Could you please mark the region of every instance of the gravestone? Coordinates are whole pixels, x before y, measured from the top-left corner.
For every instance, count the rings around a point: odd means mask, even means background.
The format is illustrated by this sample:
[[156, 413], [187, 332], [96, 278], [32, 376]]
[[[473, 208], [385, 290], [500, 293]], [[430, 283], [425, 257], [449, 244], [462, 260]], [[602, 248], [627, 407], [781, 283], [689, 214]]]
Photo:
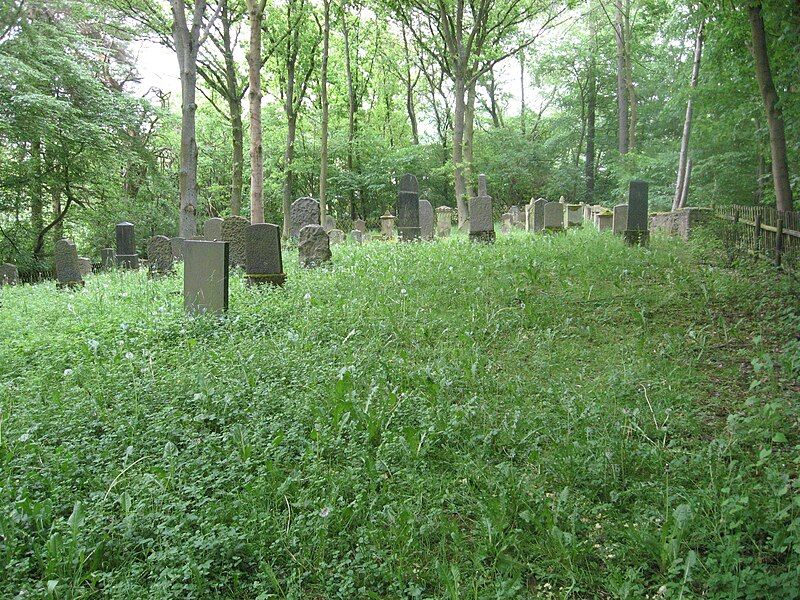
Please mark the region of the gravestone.
[[115, 230], [116, 240], [116, 254], [117, 266], [126, 269], [130, 269], [134, 270], [139, 268], [139, 260], [136, 248], [134, 226], [131, 222], [122, 222], [117, 225]]
[[501, 233], [505, 234], [509, 234], [511, 232], [513, 223], [513, 216], [509, 211], [501, 215]]
[[71, 240], [65, 239], [60, 239], [55, 243], [54, 252], [54, 259], [57, 282], [57, 287], [61, 288], [70, 287], [68, 288], [83, 286], [84, 282], [81, 275], [78, 255], [76, 246]]
[[155, 277], [171, 275], [174, 271], [174, 262], [171, 241], [166, 236], [160, 235], [149, 238], [147, 246], [148, 258], [148, 276], [152, 278]]
[[290, 233], [293, 238], [297, 238], [302, 228], [308, 225], [320, 225], [320, 210], [318, 201], [308, 197], [302, 197], [293, 202], [290, 209]]
[[352, 241], [357, 244], [363, 244], [364, 233], [357, 229], [355, 229], [350, 232], [350, 236]]
[[416, 177], [410, 174], [406, 174], [400, 179], [398, 190], [397, 213], [397, 222], [398, 236], [401, 241], [411, 241], [420, 239], [420, 211], [418, 183]]
[[627, 227], [624, 233], [624, 240], [630, 245], [647, 245], [649, 241], [648, 219], [648, 183], [640, 180], [632, 180], [629, 185], [628, 211], [627, 220]]
[[592, 217], [592, 205], [588, 204], [584, 204], [583, 207], [583, 218], [585, 222], [587, 222], [591, 221]]
[[359, 231], [363, 234], [365, 234], [367, 230], [366, 226], [366, 222], [363, 219], [359, 218], [353, 222], [353, 227], [354, 229]]
[[424, 198], [419, 201], [419, 221], [421, 238], [426, 241], [432, 241], [434, 238], [434, 215], [433, 208], [430, 202]]
[[334, 228], [327, 232], [331, 245], [335, 245], [339, 244], [344, 243], [346, 237], [344, 232], [340, 229]]
[[85, 278], [87, 276], [92, 274], [92, 264], [90, 259], [86, 257], [80, 257], [79, 255], [78, 261], [79, 269], [81, 276]]
[[579, 204], [566, 204], [565, 209], [566, 227], [578, 227], [582, 225], [583, 221], [583, 206]]
[[545, 207], [548, 203], [546, 199], [540, 198], [533, 202], [533, 213], [531, 223], [531, 231], [538, 233], [544, 230], [544, 215]]
[[250, 285], [266, 283], [280, 286], [285, 282], [286, 276], [283, 271], [280, 232], [280, 227], [274, 224], [263, 223], [248, 226], [245, 232], [246, 264], [246, 280]]
[[447, 237], [451, 234], [452, 226], [452, 208], [448, 206], [441, 206], [436, 209], [436, 232], [439, 237]]
[[394, 226], [395, 216], [387, 212], [379, 218], [380, 224], [381, 234], [384, 238], [388, 240], [394, 238]]
[[112, 248], [102, 248], [101, 251], [101, 269], [105, 271], [113, 269], [116, 264], [116, 251]]
[[332, 230], [337, 228], [337, 224], [335, 219], [331, 215], [326, 215], [322, 224], [326, 231], [326, 232], [330, 232]]
[[566, 203], [566, 200], [564, 196], [562, 194], [559, 199], [559, 203], [564, 204]]
[[513, 204], [508, 211], [511, 215], [511, 224], [513, 228], [520, 229], [524, 229], [525, 225], [524, 218], [524, 208], [521, 210], [519, 206]]
[[330, 239], [322, 226], [318, 225], [307, 225], [300, 230], [298, 249], [300, 265], [305, 268], [313, 268], [318, 267], [330, 261], [332, 256], [330, 249]]
[[478, 182], [479, 195], [469, 200], [469, 239], [474, 242], [493, 243], [495, 240], [495, 235], [492, 210], [492, 198], [487, 194], [486, 175], [480, 174]]
[[228, 306], [229, 264], [229, 245], [225, 242], [198, 240], [186, 240], [184, 247], [184, 305], [186, 313], [195, 314], [220, 314], [227, 310]]
[[599, 231], [603, 231], [612, 230], [613, 226], [613, 213], [607, 210], [606, 211], [597, 213], [596, 218], [596, 224]]
[[619, 204], [613, 207], [612, 232], [616, 235], [623, 235], [627, 228], [628, 204]]
[[19, 276], [17, 267], [13, 264], [9, 263], [2, 263], [0, 266], [0, 287], [7, 285], [17, 285], [19, 282]]
[[173, 259], [176, 261], [182, 261], [184, 248], [185, 238], [181, 237], [172, 237], [170, 241], [172, 252]]
[[229, 263], [231, 267], [244, 267], [246, 259], [245, 242], [245, 231], [250, 225], [249, 221], [245, 218], [240, 216], [232, 216], [224, 218], [221, 229], [221, 241], [229, 242]]
[[219, 217], [213, 217], [206, 220], [203, 226], [203, 239], [210, 241], [223, 241], [222, 232], [222, 227], [225, 220]]
[[548, 202], [544, 205], [543, 222], [543, 230], [550, 232], [559, 232], [564, 230], [565, 221], [564, 214], [564, 205], [560, 202]]

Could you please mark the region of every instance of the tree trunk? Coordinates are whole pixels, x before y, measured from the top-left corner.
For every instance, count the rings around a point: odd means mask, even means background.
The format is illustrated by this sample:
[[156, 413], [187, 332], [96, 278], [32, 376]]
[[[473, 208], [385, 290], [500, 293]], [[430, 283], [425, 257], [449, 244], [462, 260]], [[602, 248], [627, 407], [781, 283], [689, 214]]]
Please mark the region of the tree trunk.
[[625, 76], [627, 89], [629, 110], [628, 139], [628, 147], [629, 151], [636, 148], [637, 138], [638, 112], [638, 104], [635, 87], [633, 82], [631, 42], [632, 38], [630, 24], [630, 0], [624, 0], [625, 4], [624, 16], [624, 33], [623, 37], [624, 45], [625, 67]]
[[[348, 91], [348, 133], [347, 154], [346, 161], [348, 173], [352, 176], [354, 164], [354, 150], [356, 101], [351, 59], [349, 39], [349, 28], [347, 22], [347, 16], [343, 8], [343, 34], [345, 54], [345, 66]], [[357, 218], [356, 214], [355, 199], [355, 191], [351, 183], [348, 193], [350, 214], [353, 221]]]
[[618, 147], [619, 153], [623, 155], [628, 153], [629, 148], [628, 99], [628, 92], [626, 80], [626, 72], [624, 26], [623, 0], [616, 0], [615, 21], [615, 34], [617, 53], [617, 90], [618, 122]]
[[197, 177], [198, 148], [196, 142], [196, 82], [197, 78], [196, 63], [196, 56], [192, 52], [191, 48], [185, 48], [179, 55], [183, 54], [183, 60], [178, 59], [181, 66], [181, 81], [182, 105], [179, 182], [180, 200], [179, 228], [180, 236], [186, 239], [190, 239], [197, 235], [196, 217], [198, 192]]
[[521, 100], [520, 119], [520, 126], [523, 137], [526, 133], [526, 121], [525, 117], [526, 113], [525, 80], [525, 59], [524, 50], [520, 50], [519, 54], [520, 76], [520, 96]]
[[679, 208], [685, 208], [688, 196], [690, 182], [691, 178], [691, 174], [693, 162], [690, 157], [687, 162], [686, 170], [682, 188], [680, 201]]
[[321, 223], [324, 223], [327, 212], [327, 186], [328, 164], [328, 138], [329, 116], [328, 85], [327, 79], [328, 75], [329, 44], [330, 32], [330, 0], [323, 0], [323, 47], [320, 78], [320, 97], [322, 113], [321, 122], [321, 150], [319, 193], [320, 213]]
[[[42, 182], [41, 151], [41, 141], [38, 137], [31, 145], [32, 175], [31, 215], [30, 222], [31, 229], [34, 235], [38, 235], [44, 226], [43, 217], [43, 200], [42, 196], [43, 190]], [[34, 256], [35, 260], [40, 257]]]
[[463, 154], [464, 166], [465, 193], [467, 198], [473, 198], [476, 194], [472, 183], [473, 179], [474, 123], [476, 92], [476, 81], [472, 80], [467, 90], [467, 99], [465, 109], [464, 136], [464, 152]]
[[752, 34], [756, 76], [764, 104], [769, 130], [773, 180], [776, 198], [776, 206], [779, 211], [793, 211], [793, 200], [789, 177], [785, 132], [783, 117], [777, 93], [772, 77], [768, 53], [768, 48], [762, 13], [762, 2], [758, 2], [749, 9], [749, 15]]
[[[290, 230], [290, 211], [293, 198], [293, 186], [294, 178], [293, 169], [294, 147], [296, 137], [297, 115], [295, 108], [295, 90], [297, 51], [297, 45], [293, 50], [289, 41], [286, 68], [286, 89], [284, 110], [287, 118], [287, 130], [284, 160], [283, 205], [283, 216], [284, 236], [288, 237]], [[291, 25], [291, 17], [286, 21]]]
[[418, 124], [414, 102], [414, 83], [412, 80], [410, 55], [406, 33], [404, 25], [402, 30], [405, 58], [405, 64], [406, 68], [405, 75], [406, 97], [406, 108], [411, 128], [412, 138], [412, 142], [415, 146], [419, 144]]
[[594, 204], [595, 172], [595, 164], [594, 160], [595, 152], [596, 124], [596, 103], [597, 99], [596, 62], [594, 52], [590, 58], [587, 88], [586, 143], [584, 177], [585, 181], [585, 202], [589, 204]]
[[690, 91], [686, 111], [680, 149], [678, 171], [674, 198], [672, 207], [672, 211], [682, 208], [682, 202], [684, 186], [684, 181], [687, 173], [688, 151], [693, 115], [693, 93], [697, 86], [702, 53], [704, 22], [701, 22], [696, 35], [693, 65], [690, 83]]
[[452, 159], [454, 167], [454, 189], [456, 200], [458, 216], [458, 226], [463, 227], [468, 218], [468, 210], [465, 198], [465, 184], [463, 166], [463, 150], [465, 118], [465, 77], [460, 73], [454, 77], [454, 84], [455, 104], [453, 118], [453, 130]]
[[[265, 0], [248, 0], [247, 4], [250, 28], [250, 45], [247, 58], [248, 62], [250, 129], [250, 155], [251, 169], [250, 194], [251, 224], [264, 223], [263, 192], [264, 178], [261, 103], [262, 96], [261, 89], [261, 28]], [[282, 234], [286, 235], [286, 223]]]
[[53, 242], [57, 241], [63, 238], [63, 220], [58, 217], [62, 214], [61, 195], [61, 189], [55, 185], [51, 191], [51, 204], [53, 216], [53, 222], [56, 224], [52, 226], [53, 236]]
[[233, 45], [230, 33], [231, 20], [227, 8], [227, 3], [223, 7], [222, 29], [226, 92], [228, 102], [232, 136], [232, 165], [231, 198], [230, 203], [232, 215], [239, 215], [241, 211], [241, 200], [243, 184], [243, 128], [241, 98], [238, 91], [236, 68]]

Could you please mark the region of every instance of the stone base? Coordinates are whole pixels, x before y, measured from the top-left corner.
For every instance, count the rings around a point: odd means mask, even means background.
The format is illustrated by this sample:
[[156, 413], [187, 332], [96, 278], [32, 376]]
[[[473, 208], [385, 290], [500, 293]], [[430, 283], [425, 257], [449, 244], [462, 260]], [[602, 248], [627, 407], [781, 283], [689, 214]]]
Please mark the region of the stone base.
[[117, 255], [116, 258], [118, 267], [121, 268], [133, 270], [137, 270], [139, 267], [139, 259], [138, 255]]
[[71, 282], [57, 282], [57, 289], [61, 290], [66, 289], [68, 290], [80, 288], [85, 286], [85, 281], [73, 281]]
[[271, 274], [247, 274], [245, 277], [248, 285], [257, 285], [268, 284], [277, 286], [281, 286], [285, 283], [286, 277], [286, 273], [273, 273]]
[[421, 239], [421, 228], [417, 227], [411, 227], [403, 228], [397, 227], [399, 241], [405, 242], [412, 241], [417, 241]]
[[622, 234], [626, 244], [630, 246], [636, 245], [643, 246], [648, 246], [650, 234], [649, 230], [627, 230]]
[[495, 242], [496, 236], [494, 229], [489, 231], [470, 232], [469, 237], [470, 241], [478, 243], [482, 243], [491, 244]]

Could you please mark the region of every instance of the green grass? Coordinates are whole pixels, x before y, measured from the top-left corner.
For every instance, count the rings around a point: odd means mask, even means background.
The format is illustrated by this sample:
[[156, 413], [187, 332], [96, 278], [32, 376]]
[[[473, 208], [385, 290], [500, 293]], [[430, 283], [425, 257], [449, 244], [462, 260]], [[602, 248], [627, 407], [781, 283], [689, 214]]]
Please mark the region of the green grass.
[[337, 246], [331, 268], [302, 272], [293, 253], [286, 253], [288, 280], [284, 289], [247, 289], [238, 275], [232, 277], [230, 311], [225, 319], [183, 317], [180, 277], [148, 282], [144, 273], [112, 273], [91, 277], [81, 292], [57, 291], [52, 283], [0, 291], [0, 597], [235, 598], [355, 598], [797, 597], [800, 578], [800, 523], [798, 405], [800, 362], [800, 285], [762, 264], [725, 270], [705, 246], [656, 237], [650, 249], [629, 249], [611, 235], [585, 230], [554, 237], [500, 236], [494, 246], [471, 245], [461, 237], [432, 244]]

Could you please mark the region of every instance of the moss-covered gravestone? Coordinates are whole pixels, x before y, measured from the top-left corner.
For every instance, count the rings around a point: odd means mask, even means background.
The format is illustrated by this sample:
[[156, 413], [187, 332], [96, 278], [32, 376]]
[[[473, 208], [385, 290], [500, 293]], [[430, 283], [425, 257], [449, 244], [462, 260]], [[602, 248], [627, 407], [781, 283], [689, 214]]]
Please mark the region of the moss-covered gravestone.
[[451, 234], [452, 228], [452, 208], [448, 206], [439, 206], [436, 210], [436, 233], [438, 237], [447, 237]]
[[71, 288], [83, 286], [84, 282], [81, 275], [79, 259], [76, 246], [71, 240], [65, 239], [60, 239], [55, 243], [54, 252], [54, 260], [58, 288]]
[[308, 225], [320, 225], [320, 209], [318, 201], [309, 197], [303, 197], [294, 201], [290, 208], [290, 235], [294, 238], [298, 238], [302, 228]]
[[628, 204], [620, 204], [613, 207], [612, 230], [615, 235], [623, 235], [627, 227]]
[[155, 277], [168, 276], [174, 272], [174, 263], [171, 240], [165, 236], [159, 235], [150, 238], [147, 245], [148, 259], [148, 276], [152, 278]]
[[332, 256], [330, 249], [330, 240], [328, 234], [321, 225], [307, 225], [300, 230], [298, 249], [300, 265], [305, 268], [313, 268], [318, 267], [330, 261]]
[[208, 241], [223, 241], [222, 233], [223, 219], [219, 217], [213, 217], [206, 220], [203, 226], [203, 238]]
[[230, 267], [244, 267], [246, 260], [245, 237], [245, 231], [250, 225], [248, 220], [240, 216], [232, 216], [224, 218], [221, 229], [221, 240], [230, 243], [229, 253], [230, 263]]
[[228, 306], [229, 263], [228, 244], [224, 242], [219, 242], [200, 240], [186, 240], [184, 247], [184, 306], [187, 313], [192, 314], [220, 314], [227, 310]]
[[564, 204], [560, 202], [548, 202], [544, 205], [543, 216], [543, 230], [549, 232], [560, 232], [565, 230], [565, 223]]

